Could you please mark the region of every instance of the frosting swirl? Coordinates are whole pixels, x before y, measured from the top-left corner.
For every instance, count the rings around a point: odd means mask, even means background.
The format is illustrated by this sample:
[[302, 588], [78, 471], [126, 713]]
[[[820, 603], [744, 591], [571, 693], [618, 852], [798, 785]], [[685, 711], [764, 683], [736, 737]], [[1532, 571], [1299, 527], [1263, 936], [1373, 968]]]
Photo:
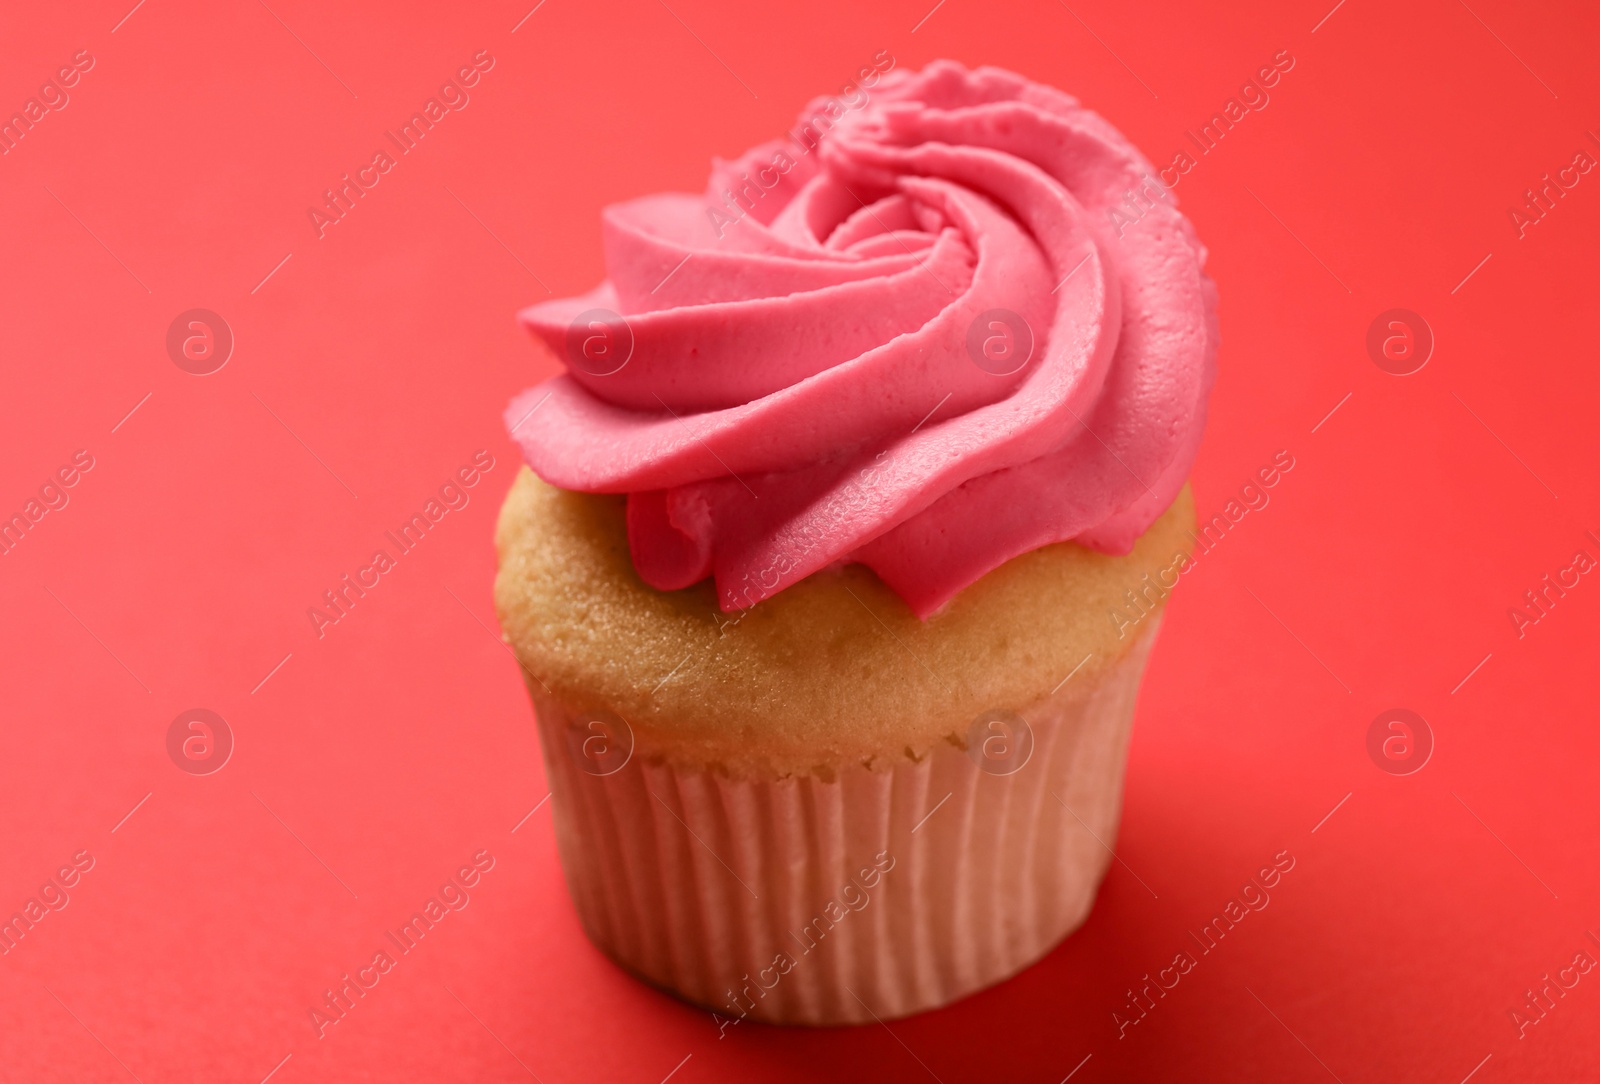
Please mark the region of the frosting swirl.
[[516, 397], [505, 417], [531, 468], [552, 485], [581, 491], [628, 494], [627, 525], [633, 564], [646, 583], [672, 591], [714, 575], [722, 609], [743, 609], [835, 561], [866, 563], [923, 618], [990, 569], [1023, 552], [1068, 538], [1104, 552], [1124, 553], [1180, 491], [1198, 448], [1216, 361], [1215, 288], [1203, 272], [1205, 251], [1144, 158], [1117, 130], [1065, 94], [1001, 70], [937, 61], [920, 72], [890, 71], [863, 109], [844, 113], [826, 98], [811, 103], [802, 123], [832, 122], [814, 147], [778, 140], [714, 165], [705, 195], [659, 194], [608, 207], [602, 216], [608, 279], [587, 295], [533, 305], [519, 319], [565, 362], [567, 371]]

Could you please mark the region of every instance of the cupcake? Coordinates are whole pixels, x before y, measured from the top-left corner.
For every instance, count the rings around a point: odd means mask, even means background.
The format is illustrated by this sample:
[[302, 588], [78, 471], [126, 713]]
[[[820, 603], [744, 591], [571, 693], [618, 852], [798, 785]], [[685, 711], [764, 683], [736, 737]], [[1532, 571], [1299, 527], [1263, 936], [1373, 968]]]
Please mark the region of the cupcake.
[[705, 194], [656, 194], [606, 209], [602, 220], [608, 279], [588, 295], [534, 305], [520, 319], [565, 372], [517, 396], [504, 417], [526, 460], [498, 519], [497, 611], [533, 697], [562, 865], [583, 926], [597, 947], [640, 978], [730, 1019], [816, 1025], [870, 1022], [930, 1009], [1007, 978], [1041, 957], [1085, 919], [1113, 852], [1136, 691], [1170, 591], [1187, 565], [1194, 519], [1186, 479], [1200, 439], [1216, 353], [1215, 291], [1203, 271], [1205, 251], [1146, 161], [1113, 127], [1063, 93], [1000, 70], [937, 62], [919, 72], [867, 70], [851, 95], [812, 101], [789, 136], [714, 165]]

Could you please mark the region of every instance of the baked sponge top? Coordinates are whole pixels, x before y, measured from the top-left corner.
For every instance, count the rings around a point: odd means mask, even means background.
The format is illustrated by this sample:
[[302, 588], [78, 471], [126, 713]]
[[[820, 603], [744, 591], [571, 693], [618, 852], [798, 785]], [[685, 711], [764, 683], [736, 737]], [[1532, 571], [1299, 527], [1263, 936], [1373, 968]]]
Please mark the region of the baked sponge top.
[[1016, 557], [971, 584], [925, 622], [862, 564], [828, 567], [741, 613], [721, 613], [710, 581], [677, 591], [657, 591], [638, 578], [628, 552], [624, 496], [576, 493], [547, 485], [524, 466], [501, 509], [496, 534], [499, 564], [494, 596], [504, 635], [523, 667], [535, 701], [572, 712], [602, 709], [621, 715], [634, 733], [635, 756], [722, 768], [735, 775], [829, 773], [851, 764], [925, 754], [941, 740], [963, 745], [969, 725], [991, 708], [1023, 712], [1074, 674], [1060, 695], [1086, 694], [1151, 624], [1189, 549], [1195, 515], [1188, 486], [1124, 556], [1103, 555], [1072, 542], [1048, 545]]

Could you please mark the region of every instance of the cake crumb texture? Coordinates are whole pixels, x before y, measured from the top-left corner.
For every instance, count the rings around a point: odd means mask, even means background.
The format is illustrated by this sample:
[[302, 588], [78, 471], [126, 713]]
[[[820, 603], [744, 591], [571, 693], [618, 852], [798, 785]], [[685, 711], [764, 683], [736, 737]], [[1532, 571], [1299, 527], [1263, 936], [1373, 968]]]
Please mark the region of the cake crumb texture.
[[535, 701], [556, 700], [569, 709], [614, 711], [630, 725], [637, 756], [748, 774], [827, 773], [846, 765], [924, 756], [938, 741], [964, 745], [969, 724], [984, 710], [1005, 709], [1024, 714], [1067, 678], [1087, 696], [1135, 641], [1140, 627], [1119, 627], [1111, 612], [1129, 610], [1126, 591], [1143, 592], [1159, 610], [1158, 573], [1171, 584], [1179, 555], [1189, 553], [1195, 514], [1188, 486], [1124, 557], [1101, 554], [1071, 542], [1052, 544], [1016, 557], [969, 586], [924, 622], [869, 569], [857, 563], [825, 569], [743, 612], [723, 614], [710, 581], [666, 593], [646, 585], [633, 570], [625, 531], [625, 496], [574, 493], [548, 485], [523, 466], [502, 508], [495, 536], [500, 561], [494, 596], [503, 630], [525, 672]]

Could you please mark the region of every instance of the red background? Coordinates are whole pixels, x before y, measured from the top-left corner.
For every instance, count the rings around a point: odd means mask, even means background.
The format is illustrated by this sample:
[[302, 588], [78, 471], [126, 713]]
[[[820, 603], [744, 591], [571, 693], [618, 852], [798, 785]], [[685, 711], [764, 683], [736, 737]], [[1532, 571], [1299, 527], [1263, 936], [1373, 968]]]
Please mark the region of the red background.
[[[96, 465], [0, 564], [0, 669], [5, 725], [0, 771], [0, 915], [12, 913], [78, 850], [96, 865], [0, 964], [0, 1076], [13, 1081], [340, 1080], [636, 1080], [795, 1079], [1242, 1080], [1571, 1080], [1600, 1071], [1600, 971], [1583, 980], [1521, 1039], [1508, 1011], [1600, 930], [1592, 695], [1600, 590], [1588, 575], [1520, 640], [1506, 612], [1598, 530], [1593, 323], [1600, 173], [1588, 175], [1521, 239], [1508, 210], [1600, 128], [1599, 17], [1591, 5], [1528, 7], [1503, 1], [1237, 3], [1217, 10], [1096, 0], [882, 5], [550, 0], [476, 5], [215, 3], [13, 5], [0, 44], [0, 116], [12, 113], [81, 48], [96, 65], [0, 163], [6, 257], [0, 264], [0, 511], [11, 515], [80, 448]], [[1297, 64], [1176, 190], [1210, 252], [1222, 300], [1222, 365], [1193, 487], [1207, 516], [1283, 448], [1297, 464], [1178, 590], [1140, 702], [1118, 855], [1086, 927], [1021, 977], [935, 1014], [844, 1031], [731, 1028], [623, 976], [582, 937], [553, 850], [544, 777], [526, 698], [493, 620], [491, 523], [517, 463], [498, 416], [512, 394], [546, 374], [511, 317], [527, 302], [589, 288], [601, 275], [597, 209], [652, 189], [700, 189], [709, 159], [782, 134], [806, 98], [835, 90], [882, 49], [908, 67], [942, 56], [1001, 65], [1067, 89], [1117, 123], [1160, 166], [1279, 49]], [[480, 447], [498, 462], [472, 497], [320, 640], [305, 612]], [[497, 859], [470, 900], [319, 1040], [308, 1011], [477, 849]], [[479, 49], [497, 62], [451, 116], [319, 241], [306, 212]], [[1111, 1013], [1281, 849], [1297, 859], [1270, 899], [1120, 1040]], [[1368, 324], [1395, 306], [1421, 312], [1438, 339], [1425, 369], [1396, 378], [1367, 357]], [[223, 715], [238, 747], [215, 775], [183, 774], [165, 752], [168, 724], [194, 706]], [[1420, 773], [1386, 775], [1365, 751], [1369, 723], [1393, 706], [1421, 713], [1438, 745]], [[220, 312], [237, 338], [225, 368], [197, 378], [167, 358], [167, 326], [195, 306]]]

